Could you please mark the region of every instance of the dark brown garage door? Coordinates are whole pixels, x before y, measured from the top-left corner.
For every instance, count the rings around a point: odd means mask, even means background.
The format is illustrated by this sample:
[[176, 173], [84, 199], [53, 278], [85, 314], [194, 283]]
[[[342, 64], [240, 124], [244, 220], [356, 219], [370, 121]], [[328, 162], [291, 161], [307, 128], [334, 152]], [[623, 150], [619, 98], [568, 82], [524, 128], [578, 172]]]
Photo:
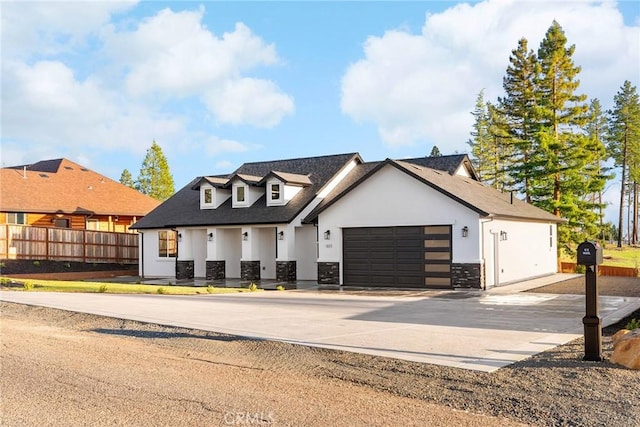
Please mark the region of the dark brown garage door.
[[451, 226], [423, 226], [419, 227], [389, 227], [347, 228], [343, 229], [343, 248], [344, 278], [343, 282], [345, 286], [373, 287], [378, 286], [422, 288], [451, 288]]

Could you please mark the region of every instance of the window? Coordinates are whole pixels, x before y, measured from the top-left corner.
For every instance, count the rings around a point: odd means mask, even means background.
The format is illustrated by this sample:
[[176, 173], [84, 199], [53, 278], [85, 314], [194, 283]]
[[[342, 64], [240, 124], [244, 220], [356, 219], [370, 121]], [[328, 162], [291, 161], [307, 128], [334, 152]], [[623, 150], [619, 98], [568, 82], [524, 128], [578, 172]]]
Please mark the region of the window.
[[158, 256], [162, 258], [175, 258], [177, 255], [177, 235], [175, 231], [169, 230], [162, 230], [158, 232], [158, 247], [159, 249]]
[[243, 186], [239, 186], [237, 187], [236, 188], [236, 202], [240, 203], [245, 202], [245, 187]]
[[278, 184], [271, 184], [271, 200], [275, 201], [276, 200], [280, 200], [281, 191], [280, 189], [280, 185]]
[[207, 204], [211, 204], [212, 202], [212, 190], [211, 188], [208, 188], [204, 189], [204, 203]]
[[86, 222], [86, 229], [89, 230], [99, 231], [99, 221], [94, 219], [88, 219]]
[[12, 224], [20, 224], [22, 225], [26, 224], [26, 214], [24, 213], [7, 213], [7, 223]]
[[59, 228], [70, 228], [70, 226], [69, 219], [63, 218], [56, 218], [54, 221], [54, 227]]

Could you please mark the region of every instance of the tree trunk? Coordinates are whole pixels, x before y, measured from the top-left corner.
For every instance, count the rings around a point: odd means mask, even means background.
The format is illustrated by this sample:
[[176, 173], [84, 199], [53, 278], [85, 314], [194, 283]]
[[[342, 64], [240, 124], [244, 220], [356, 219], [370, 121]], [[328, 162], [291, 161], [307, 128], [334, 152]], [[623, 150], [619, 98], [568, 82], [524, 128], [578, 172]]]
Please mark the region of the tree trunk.
[[627, 151], [627, 139], [625, 134], [622, 153], [623, 157], [622, 162], [622, 172], [621, 181], [620, 198], [619, 215], [618, 234], [618, 238], [617, 247], [622, 248], [623, 222], [624, 197], [626, 180], [626, 173]]
[[638, 244], [638, 183], [634, 181], [633, 186], [633, 229], [631, 238], [632, 242], [630, 242], [634, 245]]

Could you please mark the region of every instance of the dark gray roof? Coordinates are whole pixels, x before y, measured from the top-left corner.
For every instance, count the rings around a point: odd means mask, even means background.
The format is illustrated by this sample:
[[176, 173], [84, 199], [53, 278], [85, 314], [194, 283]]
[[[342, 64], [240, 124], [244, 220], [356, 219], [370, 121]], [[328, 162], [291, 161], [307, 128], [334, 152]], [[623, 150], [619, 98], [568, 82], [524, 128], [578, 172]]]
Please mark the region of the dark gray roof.
[[266, 224], [287, 223], [291, 221], [312, 201], [323, 187], [352, 160], [363, 162], [357, 152], [337, 155], [250, 163], [245, 163], [228, 177], [246, 176], [263, 177], [274, 171], [307, 176], [311, 184], [302, 188], [295, 197], [283, 206], [267, 206], [265, 196], [263, 196], [248, 208], [232, 208], [231, 198], [216, 209], [200, 209], [199, 191], [195, 191], [204, 178], [197, 177], [171, 197], [135, 224], [132, 228], [140, 229], [171, 228], [182, 226], [230, 225], [253, 224]]
[[534, 206], [521, 201], [507, 193], [502, 193], [473, 179], [457, 175], [453, 175], [405, 161], [396, 161], [389, 159], [377, 164], [366, 172], [362, 169], [363, 174], [335, 196], [331, 198], [328, 197], [304, 219], [305, 223], [315, 221], [320, 213], [338, 200], [362, 182], [374, 174], [384, 166], [391, 165], [474, 211], [484, 217], [494, 217], [554, 222], [563, 222], [566, 221]]
[[[376, 162], [369, 162], [357, 165], [352, 172], [339, 183], [305, 219], [306, 222], [313, 222], [317, 217], [317, 213], [325, 209], [324, 207], [333, 203], [334, 199], [342, 197], [342, 193], [346, 191], [350, 191], [351, 187], [356, 185], [372, 170], [383, 162], [380, 161]], [[451, 175], [455, 174], [459, 167], [467, 162], [470, 168], [469, 170], [472, 177], [476, 177], [475, 171], [466, 154], [451, 155], [434, 157], [425, 157], [406, 159], [402, 161], [426, 167], [443, 171]]]
[[445, 171], [451, 175], [455, 174], [458, 169], [462, 166], [464, 167], [472, 178], [479, 180], [476, 172], [469, 158], [466, 154], [455, 154], [453, 155], [448, 155], [429, 157], [424, 157], [408, 159], [402, 159], [402, 161], [437, 170]]

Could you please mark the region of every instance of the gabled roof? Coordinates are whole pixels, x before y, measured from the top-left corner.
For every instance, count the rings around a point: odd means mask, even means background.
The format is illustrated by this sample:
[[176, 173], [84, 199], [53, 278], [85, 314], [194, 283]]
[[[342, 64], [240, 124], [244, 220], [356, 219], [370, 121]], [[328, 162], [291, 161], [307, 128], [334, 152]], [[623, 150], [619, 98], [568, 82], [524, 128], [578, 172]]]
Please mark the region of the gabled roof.
[[286, 184], [290, 184], [304, 186], [308, 186], [313, 184], [307, 175], [298, 174], [276, 171], [270, 171], [257, 185], [264, 185], [269, 178], [274, 177]]
[[472, 210], [476, 212], [483, 217], [495, 217], [513, 219], [519, 219], [554, 222], [564, 222], [566, 221], [534, 206], [514, 198], [508, 193], [502, 193], [473, 179], [457, 175], [452, 175], [448, 173], [404, 161], [398, 161], [387, 159], [383, 162], [378, 163], [341, 191], [328, 197], [303, 220], [307, 222], [312, 222], [316, 220], [319, 214], [385, 166], [392, 166], [405, 173]]
[[453, 155], [448, 155], [429, 157], [424, 157], [408, 159], [402, 159], [402, 161], [433, 169], [444, 171], [453, 176], [460, 168], [464, 168], [472, 178], [479, 181], [478, 175], [467, 154], [455, 154]]
[[161, 203], [154, 199], [69, 160], [62, 158], [42, 161], [32, 164], [2, 168], [0, 174], [0, 211], [8, 212], [86, 214], [144, 216]]
[[264, 177], [274, 171], [282, 173], [309, 177], [310, 185], [304, 187], [284, 206], [267, 206], [264, 195], [251, 206], [246, 208], [232, 208], [231, 197], [215, 209], [200, 209], [199, 192], [192, 189], [202, 182], [203, 177], [197, 177], [157, 208], [135, 224], [133, 228], [142, 229], [173, 228], [181, 226], [202, 226], [254, 224], [274, 224], [291, 222], [311, 202], [330, 180], [343, 170], [352, 161], [363, 162], [357, 152], [335, 155], [261, 162], [245, 163], [227, 177], [231, 179], [242, 176]]
[[233, 180], [239, 180], [249, 185], [258, 185], [262, 178], [261, 176], [257, 176], [246, 174], [236, 172], [229, 177], [226, 184], [223, 185], [224, 188], [231, 188]]
[[226, 177], [216, 176], [206, 176], [200, 178], [192, 187], [193, 190], [198, 190], [202, 184], [209, 184], [214, 187], [223, 187], [230, 181]]

